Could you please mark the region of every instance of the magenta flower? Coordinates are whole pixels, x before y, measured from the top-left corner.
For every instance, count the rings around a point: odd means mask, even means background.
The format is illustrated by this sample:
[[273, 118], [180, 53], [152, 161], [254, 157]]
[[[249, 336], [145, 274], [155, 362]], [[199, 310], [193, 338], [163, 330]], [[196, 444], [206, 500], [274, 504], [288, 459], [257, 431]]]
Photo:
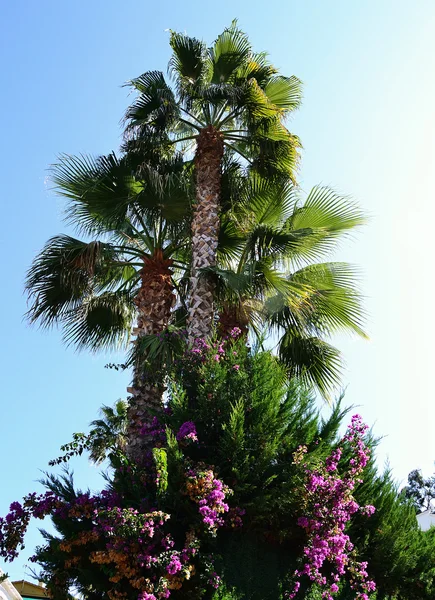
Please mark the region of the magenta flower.
[[195, 424], [191, 421], [186, 421], [188, 422], [183, 423], [180, 428], [176, 436], [177, 441], [189, 440], [193, 442], [197, 442], [198, 438]]
[[[328, 590], [322, 591], [322, 598], [328, 600], [339, 590], [338, 584], [341, 576], [348, 572], [352, 588], [356, 590], [357, 598], [361, 600], [368, 600], [367, 592], [376, 590], [376, 584], [368, 578], [367, 563], [357, 561], [354, 555], [354, 547], [348, 535], [344, 533], [347, 524], [356, 512], [369, 516], [374, 513], [375, 508], [370, 505], [361, 508], [352, 496], [352, 492], [370, 458], [370, 452], [363, 439], [367, 429], [359, 415], [355, 415], [341, 443], [348, 445], [353, 455], [346, 472], [341, 476], [336, 472], [343, 452], [342, 446], [335, 449], [325, 461], [324, 465], [311, 470], [305, 464], [307, 514], [298, 518], [298, 524], [308, 532], [308, 539], [303, 551], [305, 564], [295, 574], [297, 579], [306, 575], [310, 581], [322, 587], [328, 584], [327, 578], [322, 572], [325, 562], [334, 566], [331, 575], [332, 582]], [[294, 454], [294, 464], [302, 464], [304, 449], [300, 447]], [[295, 598], [299, 588], [297, 580], [295, 586], [288, 598]]]

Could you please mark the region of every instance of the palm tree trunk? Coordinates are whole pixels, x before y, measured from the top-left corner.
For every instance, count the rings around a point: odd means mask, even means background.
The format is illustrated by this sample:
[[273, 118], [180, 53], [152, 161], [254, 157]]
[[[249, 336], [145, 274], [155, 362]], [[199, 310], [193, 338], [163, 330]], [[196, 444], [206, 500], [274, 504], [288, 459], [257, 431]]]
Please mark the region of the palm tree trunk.
[[221, 339], [228, 339], [226, 338], [238, 339], [243, 338], [247, 341], [249, 326], [249, 315], [243, 309], [243, 305], [225, 304], [219, 314], [217, 329], [218, 334]]
[[[140, 337], [161, 333], [167, 326], [171, 316], [171, 312], [176, 300], [172, 283], [171, 259], [164, 259], [162, 249], [157, 249], [152, 257], [144, 257], [144, 266], [141, 272], [142, 285], [135, 299], [138, 310], [137, 326], [133, 332], [136, 336], [136, 343], [140, 343]], [[136, 462], [141, 462], [147, 451], [152, 448], [153, 440], [150, 432], [155, 413], [161, 412], [163, 408], [164, 378], [161, 372], [149, 369], [145, 371], [143, 364], [137, 363], [134, 368], [133, 386], [127, 389], [131, 395], [128, 413], [127, 446], [127, 455]]]
[[224, 148], [222, 134], [210, 125], [201, 131], [197, 139], [197, 148], [195, 158], [196, 180], [196, 201], [192, 223], [192, 262], [190, 282], [190, 298], [188, 320], [188, 337], [190, 344], [197, 338], [206, 338], [211, 335], [213, 322], [213, 298], [214, 286], [209, 277], [201, 275], [201, 269], [216, 265], [216, 256], [218, 243], [221, 176], [221, 167]]

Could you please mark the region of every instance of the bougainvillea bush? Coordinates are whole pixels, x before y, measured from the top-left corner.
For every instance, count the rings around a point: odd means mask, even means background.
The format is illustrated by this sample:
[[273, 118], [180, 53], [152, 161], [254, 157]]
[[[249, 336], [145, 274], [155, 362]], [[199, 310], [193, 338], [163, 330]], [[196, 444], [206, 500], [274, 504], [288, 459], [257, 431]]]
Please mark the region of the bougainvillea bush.
[[[57, 534], [44, 534], [45, 542], [32, 557], [54, 598], [68, 598], [72, 588], [91, 599], [146, 600], [199, 597], [270, 599], [287, 598], [406, 598], [400, 589], [409, 589], [418, 576], [421, 580], [415, 598], [430, 598], [434, 576], [422, 561], [433, 549], [433, 539], [424, 538], [409, 519], [409, 506], [400, 504], [389, 476], [377, 477], [370, 454], [374, 443], [360, 417], [355, 415], [341, 436], [347, 413], [337, 403], [322, 421], [308, 392], [289, 382], [283, 369], [269, 352], [249, 350], [236, 330], [226, 341], [194, 343], [171, 367], [166, 409], [143, 434], [154, 438], [154, 447], [139, 465], [131, 463], [112, 435], [107, 452], [111, 472], [106, 489], [96, 493], [75, 491], [71, 475], [47, 475], [45, 495], [30, 494], [21, 502], [12, 502], [10, 513], [0, 521], [0, 553], [7, 560], [12, 560], [21, 549], [29, 519], [51, 517]], [[66, 457], [92, 449], [92, 437], [77, 433], [74, 444], [66, 446]], [[412, 557], [406, 549], [405, 538], [412, 548]]]

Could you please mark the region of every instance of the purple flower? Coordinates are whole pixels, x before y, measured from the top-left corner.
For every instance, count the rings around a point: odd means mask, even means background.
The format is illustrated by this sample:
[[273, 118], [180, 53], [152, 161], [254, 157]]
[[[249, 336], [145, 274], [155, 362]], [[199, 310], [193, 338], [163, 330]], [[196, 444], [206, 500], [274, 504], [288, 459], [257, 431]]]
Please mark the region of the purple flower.
[[[316, 465], [314, 470], [304, 464], [306, 479], [305, 487], [306, 515], [299, 517], [298, 525], [305, 528], [308, 534], [308, 539], [303, 551], [305, 558], [303, 568], [295, 572], [296, 579], [305, 576], [312, 582], [322, 587], [327, 586], [328, 580], [322, 571], [326, 562], [334, 566], [329, 581], [331, 586], [322, 592], [322, 599], [333, 600], [331, 595], [338, 591], [340, 578], [347, 572], [351, 586], [356, 592], [356, 599], [368, 600], [367, 592], [374, 591], [376, 587], [374, 582], [368, 579], [367, 563], [357, 561], [352, 553], [354, 548], [348, 535], [344, 533], [347, 524], [358, 510], [369, 517], [376, 509], [370, 505], [361, 508], [352, 495], [355, 485], [361, 481], [361, 477], [371, 455], [364, 439], [367, 428], [359, 415], [354, 415], [339, 447], [333, 451], [323, 464]], [[350, 450], [351, 456], [347, 469], [338, 475], [338, 465], [342, 456], [344, 445]], [[294, 464], [301, 464], [303, 453], [301, 447], [293, 454]], [[287, 597], [294, 598], [300, 587], [296, 586]]]
[[361, 507], [360, 510], [361, 513], [367, 516], [369, 516], [373, 515], [376, 510], [376, 508], [372, 505], [366, 505], [365, 507]]
[[191, 421], [187, 421], [181, 425], [176, 437], [177, 441], [189, 440], [194, 442], [198, 442], [198, 438], [195, 424]]
[[145, 592], [141, 592], [138, 596], [138, 600], [156, 600], [156, 598], [154, 594], [149, 593]]
[[182, 564], [178, 555], [174, 554], [166, 568], [167, 572], [172, 575], [174, 575], [182, 569]]
[[239, 337], [241, 337], [240, 336], [242, 332], [240, 328], [238, 327], [234, 327], [230, 332], [230, 336], [235, 339]]

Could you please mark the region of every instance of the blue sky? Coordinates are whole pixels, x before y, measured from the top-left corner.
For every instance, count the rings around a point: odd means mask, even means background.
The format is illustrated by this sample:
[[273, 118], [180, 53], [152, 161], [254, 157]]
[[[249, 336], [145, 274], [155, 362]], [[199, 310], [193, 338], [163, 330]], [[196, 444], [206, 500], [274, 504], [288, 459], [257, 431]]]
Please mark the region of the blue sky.
[[[102, 154], [118, 147], [120, 139], [119, 121], [129, 100], [122, 83], [148, 69], [166, 69], [169, 53], [167, 28], [184, 31], [210, 42], [236, 16], [257, 50], [266, 50], [284, 75], [295, 74], [304, 81], [304, 104], [289, 127], [301, 137], [304, 147], [300, 184], [305, 191], [317, 183], [329, 184], [359, 201], [372, 218], [368, 226], [349, 243], [343, 244], [336, 258], [359, 264], [363, 271], [363, 289], [369, 314], [369, 342], [348, 338], [336, 339], [346, 358], [346, 402], [355, 405], [382, 440], [378, 453], [381, 467], [388, 459], [399, 482], [412, 468], [420, 467], [431, 474], [435, 457], [433, 385], [435, 326], [433, 322], [433, 251], [435, 140], [435, 5], [432, 0], [305, 1], [280, 0], [207, 3], [195, 1], [154, 3], [137, 0], [76, 0], [72, 2], [16, 0], [1, 7], [0, 61], [3, 85], [0, 100], [1, 137], [0, 156], [2, 217], [1, 254], [3, 259], [0, 363], [2, 386], [0, 453], [1, 465], [0, 514], [6, 513], [10, 502], [39, 487], [35, 482], [62, 444], [70, 440], [72, 432], [85, 430], [101, 405], [126, 396], [127, 376], [103, 368], [117, 357], [79, 354], [63, 345], [58, 331], [42, 332], [28, 326], [23, 319], [26, 308], [23, 285], [26, 268], [48, 237], [66, 230], [62, 222], [62, 202], [50, 192], [45, 182], [48, 167], [60, 152]], [[38, 541], [37, 526], [32, 527], [23, 556], [7, 569], [14, 578], [23, 578], [25, 561]], [[73, 464], [79, 484], [99, 486], [98, 470], [82, 461]]]

